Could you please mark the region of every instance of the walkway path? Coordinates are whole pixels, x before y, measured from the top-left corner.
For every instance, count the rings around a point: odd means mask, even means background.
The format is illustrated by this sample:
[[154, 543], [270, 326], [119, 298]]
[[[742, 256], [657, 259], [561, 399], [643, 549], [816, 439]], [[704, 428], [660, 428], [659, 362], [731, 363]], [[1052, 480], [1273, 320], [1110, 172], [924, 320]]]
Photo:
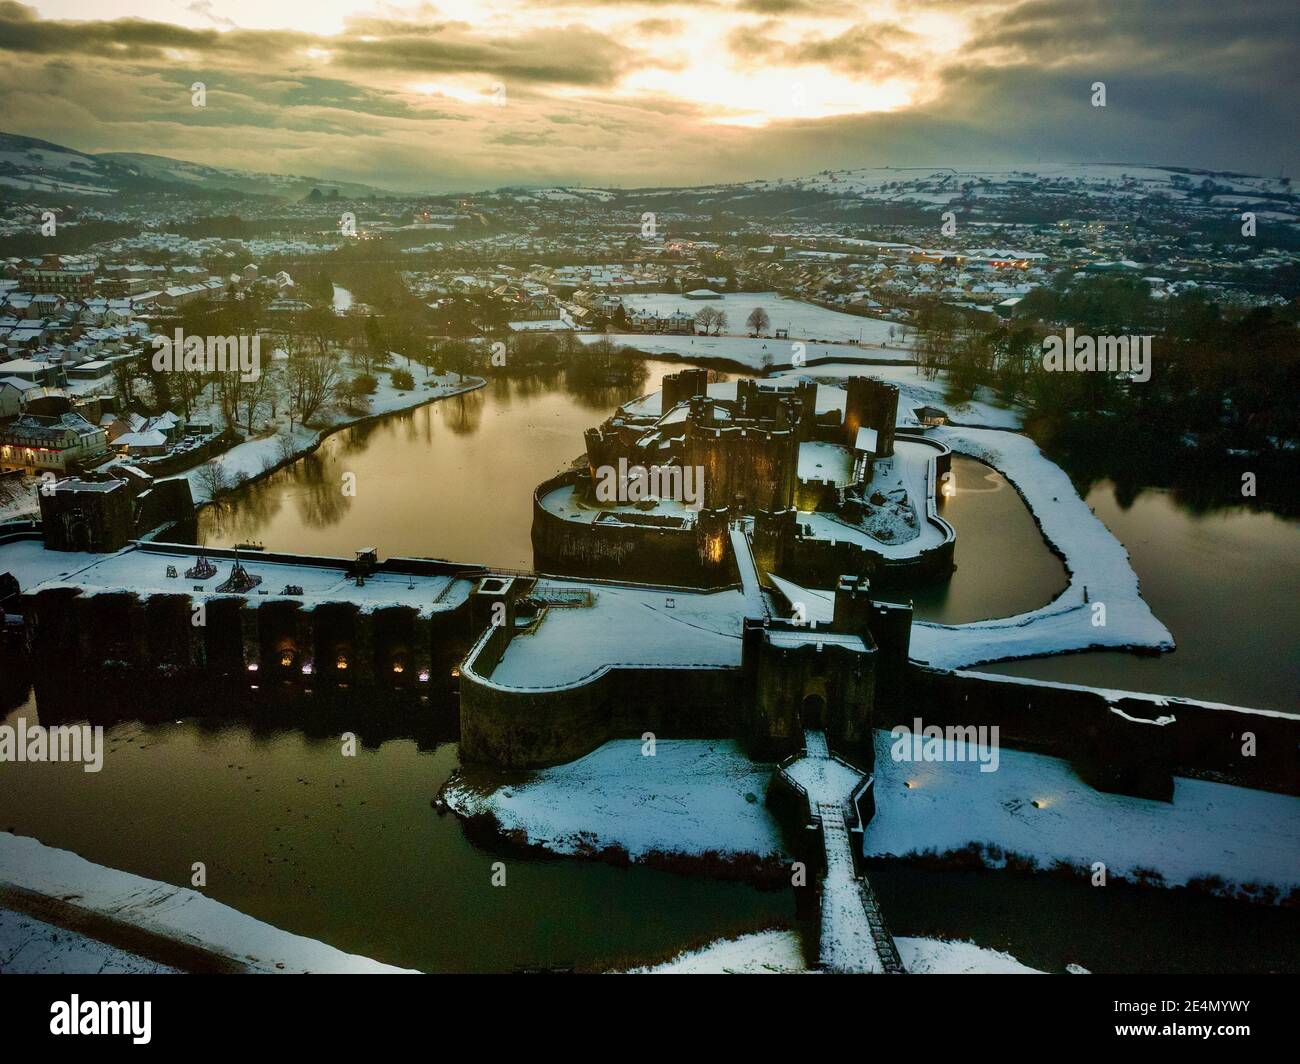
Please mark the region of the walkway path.
[[822, 886], [819, 964], [827, 971], [849, 973], [900, 973], [904, 970], [868, 880], [856, 874], [846, 816], [851, 795], [863, 778], [861, 773], [831, 756], [824, 731], [806, 730], [805, 735], [805, 756], [782, 770], [806, 791], [811, 811], [821, 820], [826, 870]]
[[749, 540], [745, 532], [740, 527], [732, 527], [729, 532], [732, 548], [736, 559], [746, 603], [746, 617], [765, 618], [768, 614], [767, 606], [762, 592], [759, 574], [754, 560]]

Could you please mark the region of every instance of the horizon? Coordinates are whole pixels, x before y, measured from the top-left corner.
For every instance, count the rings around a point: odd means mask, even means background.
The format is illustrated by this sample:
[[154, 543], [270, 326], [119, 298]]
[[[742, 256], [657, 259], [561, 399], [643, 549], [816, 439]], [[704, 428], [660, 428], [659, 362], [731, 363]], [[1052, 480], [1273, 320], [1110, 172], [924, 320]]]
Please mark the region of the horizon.
[[[697, 185], [685, 184], [643, 185], [620, 183], [604, 185], [574, 182], [562, 186], [542, 181], [522, 181], [473, 187], [467, 186], [441, 190], [425, 189], [396, 189], [369, 181], [329, 178], [322, 174], [269, 170], [259, 171], [227, 168], [250, 175], [318, 180], [322, 186], [353, 184], [373, 185], [373, 191], [393, 198], [438, 197], [482, 194], [514, 189], [533, 190], [556, 188], [630, 192], [647, 189], [672, 189], [689, 190], [713, 187], [732, 187], [773, 180], [797, 181], [813, 175], [809, 173], [778, 179], [756, 176], [725, 182], [711, 182]], [[1145, 169], [1254, 178], [1271, 179], [1271, 175], [1243, 170], [1222, 170], [1145, 161], [1128, 161], [1105, 160], [1082, 163], [1059, 160], [1031, 162], [1009, 160], [995, 167], [959, 167], [941, 164], [906, 166], [865, 166], [838, 169], [831, 173], [853, 173], [868, 170], [915, 171], [929, 173], [948, 169], [971, 175], [1045, 171], [1093, 166], [1136, 169]], [[50, 141], [45, 138], [27, 137], [32, 140], [44, 141], [57, 148], [72, 149], [90, 157], [139, 156], [203, 166], [210, 164], [157, 152], [118, 149], [97, 151], [84, 149], [75, 144]], [[0, 128], [0, 136], [28, 137]]]

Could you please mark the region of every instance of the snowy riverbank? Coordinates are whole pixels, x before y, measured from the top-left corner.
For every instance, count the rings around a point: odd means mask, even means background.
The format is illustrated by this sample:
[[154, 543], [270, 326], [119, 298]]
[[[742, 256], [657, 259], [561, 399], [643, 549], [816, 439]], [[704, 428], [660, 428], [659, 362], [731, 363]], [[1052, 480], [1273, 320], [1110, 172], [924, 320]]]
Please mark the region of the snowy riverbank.
[[[189, 888], [175, 886], [94, 864], [71, 852], [43, 845], [36, 839], [0, 832], [0, 891], [9, 888], [42, 896], [175, 943], [178, 947], [198, 949], [226, 958], [245, 971], [260, 973], [395, 973], [405, 971], [271, 926]], [[6, 940], [25, 947], [33, 961], [50, 953], [37, 947], [42, 939], [56, 946], [59, 935], [14, 917], [5, 917]], [[102, 947], [81, 943], [81, 953], [87, 964], [124, 959]]]
[[918, 763], [891, 760], [889, 733], [877, 732], [876, 815], [865, 833], [865, 853], [871, 857], [933, 857], [974, 856], [988, 868], [1027, 864], [1042, 871], [1065, 866], [1091, 878], [1097, 863], [1104, 865], [1106, 877], [1165, 887], [1199, 885], [1211, 893], [1270, 902], [1300, 890], [1300, 798], [1212, 782], [1175, 777], [1173, 801], [1163, 802], [1094, 790], [1062, 759], [1003, 748], [997, 772], [982, 772], [976, 760], [958, 761], [954, 743], [945, 742], [947, 760]]
[[485, 792], [454, 776], [442, 793], [449, 807], [464, 818], [491, 813], [504, 833], [519, 833], [527, 843], [563, 855], [580, 855], [613, 847], [625, 852], [632, 861], [644, 861], [658, 853], [700, 858], [707, 855], [783, 859], [778, 826], [763, 802], [773, 765], [752, 762], [735, 741], [658, 740], [653, 755], [646, 755], [639, 740], [613, 740], [574, 762], [535, 772], [526, 782]]
[[388, 377], [382, 377], [364, 412], [352, 414], [332, 409], [317, 419], [319, 426], [312, 428], [296, 425], [290, 434], [287, 423], [277, 426], [278, 431], [246, 440], [209, 461], [180, 474], [189, 480], [194, 500], [200, 504], [211, 501], [205, 482], [210, 475], [203, 472], [207, 466], [217, 465], [223, 470], [229, 483], [245, 483], [262, 477], [314, 450], [326, 437], [340, 430], [374, 418], [414, 409], [432, 402], [466, 393], [483, 387], [486, 382], [478, 377], [443, 374], [424, 378], [416, 376], [414, 389], [397, 389]]
[[930, 435], [955, 451], [979, 459], [999, 471], [1018, 490], [1053, 550], [1062, 558], [1070, 577], [1069, 587], [1046, 607], [1011, 617], [951, 626], [916, 621], [912, 629], [911, 657], [937, 667], [954, 668], [994, 661], [1098, 648], [1172, 650], [1175, 644], [1171, 632], [1156, 618], [1143, 598], [1126, 549], [1078, 495], [1065, 472], [1046, 457], [1029, 437], [994, 430], [951, 427], [933, 430]]
[[[891, 761], [889, 733], [877, 732], [876, 815], [865, 833], [867, 856], [914, 858], [978, 851], [989, 866], [1002, 867], [1010, 854], [1032, 859], [1035, 867], [1046, 872], [1062, 864], [1089, 873], [1094, 862], [1103, 862], [1109, 876], [1167, 888], [1200, 882], [1211, 893], [1274, 900], [1245, 885], [1271, 885], [1280, 896], [1300, 888], [1300, 798], [1199, 780], [1175, 778], [1174, 801], [1167, 803], [1095, 791], [1061, 759], [1003, 748], [998, 771], [982, 774], [977, 760], [912, 764]], [[654, 757], [642, 756], [640, 741], [617, 739], [573, 763], [531, 773], [526, 782], [484, 793], [453, 782], [445, 796], [459, 814], [493, 813], [503, 831], [522, 833], [529, 843], [566, 856], [615, 846], [637, 861], [653, 853], [751, 855], [780, 858], [779, 827], [762, 800], [772, 766], [751, 762], [735, 742], [696, 740], [659, 740]]]
[[[636, 974], [787, 974], [808, 972], [797, 931], [774, 929], [710, 943], [701, 949], [685, 952], [663, 963], [631, 970]], [[1037, 970], [1024, 965], [1008, 954], [966, 942], [919, 938], [898, 938], [896, 942], [903, 965], [910, 974], [1042, 974]]]

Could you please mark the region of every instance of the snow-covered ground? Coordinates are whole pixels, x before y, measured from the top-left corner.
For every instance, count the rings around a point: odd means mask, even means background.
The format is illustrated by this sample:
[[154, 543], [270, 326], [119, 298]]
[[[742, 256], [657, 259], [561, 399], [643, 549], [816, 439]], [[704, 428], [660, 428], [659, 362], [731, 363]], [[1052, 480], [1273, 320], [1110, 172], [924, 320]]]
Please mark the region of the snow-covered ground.
[[1197, 878], [1220, 877], [1230, 894], [1234, 885], [1271, 885], [1284, 895], [1300, 886], [1300, 798], [1206, 781], [1175, 778], [1172, 803], [1097, 791], [1081, 780], [1066, 760], [1003, 748], [997, 772], [982, 772], [977, 761], [960, 761], [954, 743], [945, 741], [947, 761], [895, 762], [890, 755], [891, 735], [877, 732], [876, 813], [865, 833], [866, 854], [875, 857], [945, 854], [974, 844], [985, 849], [985, 861], [996, 868], [1011, 854], [1032, 858], [1045, 870], [1061, 862], [1090, 873], [1095, 862], [1103, 862], [1108, 877], [1137, 878], [1147, 871], [1159, 874], [1165, 886], [1182, 886]]
[[24, 476], [6, 478], [5, 483], [0, 486], [0, 522], [35, 518], [39, 518], [39, 500], [38, 493], [40, 482], [39, 477], [22, 475]]
[[[1130, 877], [1137, 869], [1157, 872], [1166, 886], [1179, 886], [1199, 877], [1219, 876], [1228, 884], [1272, 884], [1284, 894], [1300, 885], [1300, 798], [1178, 777], [1171, 803], [1095, 791], [1061, 759], [1002, 748], [998, 772], [983, 773], [977, 760], [913, 763], [892, 761], [889, 733], [877, 732], [876, 815], [864, 834], [867, 855], [904, 857], [955, 850], [974, 844], [1034, 858], [1044, 870], [1060, 861], [1089, 871], [1094, 861], [1104, 862], [1110, 876]], [[522, 830], [531, 841], [563, 855], [606, 846], [623, 847], [633, 856], [660, 852], [775, 855], [781, 852], [777, 824], [762, 801], [772, 766], [753, 763], [733, 741], [659, 740], [656, 757], [643, 757], [639, 740], [617, 740], [572, 763], [536, 772], [527, 783], [483, 794], [454, 783], [445, 796], [458, 813], [494, 812], [506, 830]]]
[[727, 320], [723, 333], [746, 337], [750, 331], [746, 321], [755, 308], [764, 308], [771, 322], [766, 332], [774, 335], [776, 330], [787, 329], [790, 340], [813, 340], [879, 344], [895, 338], [904, 327], [894, 322], [844, 313], [769, 292], [752, 293], [725, 293], [714, 299], [688, 299], [678, 293], [654, 293], [629, 295], [623, 298], [629, 314], [635, 311], [650, 311], [664, 318], [679, 310], [692, 315], [707, 307], [723, 312]]
[[[867, 364], [884, 361], [894, 361], [910, 364], [915, 356], [905, 342], [897, 337], [873, 341], [873, 345], [856, 346], [856, 338], [835, 343], [817, 343], [801, 340], [779, 340], [726, 335], [709, 337], [650, 333], [579, 333], [578, 340], [590, 344], [607, 337], [617, 348], [629, 347], [651, 356], [669, 356], [703, 362], [725, 361], [741, 365], [753, 370], [793, 368], [796, 354], [802, 355], [802, 365], [832, 358], [842, 366], [856, 362]], [[878, 325], [873, 319], [851, 317], [852, 321]]]
[[271, 926], [188, 888], [175, 886], [91, 863], [71, 852], [44, 845], [35, 839], [0, 831], [0, 883], [61, 900], [162, 937], [201, 948], [239, 962], [252, 972], [319, 973], [342, 972], [369, 973], [404, 971]]
[[8, 909], [0, 909], [0, 974], [176, 974], [179, 970], [103, 943], [78, 932], [62, 928]]
[[1127, 551], [1078, 495], [1065, 472], [1043, 455], [1031, 439], [1014, 433], [950, 427], [931, 431], [934, 438], [995, 468], [1017, 488], [1042, 529], [1044, 537], [1063, 558], [1071, 583], [1052, 603], [1033, 611], [1007, 618], [950, 626], [917, 621], [912, 628], [911, 655], [915, 660], [950, 669], [984, 662], [1096, 648], [1174, 649], [1173, 637], [1143, 599]]
[[517, 690], [553, 690], [576, 686], [613, 667], [668, 668], [739, 667], [741, 660], [741, 629], [745, 613], [759, 607], [742, 591], [695, 592], [684, 590], [662, 591], [550, 579], [540, 582], [535, 593], [590, 591], [590, 604], [549, 610], [535, 630], [516, 633], [490, 675], [474, 674], [493, 687]]
[[333, 287], [333, 308], [336, 314], [345, 314], [351, 307], [353, 303], [353, 295], [350, 291], [335, 284]]
[[[914, 365], [864, 366], [845, 361], [788, 371], [770, 379], [785, 385], [805, 377], [834, 386], [851, 376], [871, 377], [895, 385], [899, 390], [897, 428], [907, 431], [916, 431], [920, 425], [914, 413], [915, 408], [928, 405], [947, 411], [953, 422], [978, 427], [1019, 429], [1023, 422], [1021, 411], [997, 404], [994, 394], [981, 387], [976, 389], [976, 397], [967, 403], [950, 403], [946, 398], [946, 381], [942, 375], [934, 380], [926, 379]], [[842, 358], [842, 351], [834, 357]]]
[[895, 942], [905, 969], [911, 974], [1044, 974], [1039, 970], [1026, 966], [1007, 953], [979, 946], [969, 942], [919, 938], [896, 938]]
[[[932, 493], [929, 482], [930, 467], [939, 452], [923, 444], [906, 440], [895, 442], [895, 456], [876, 461], [873, 488], [886, 493], [899, 486], [907, 492], [907, 500], [904, 505], [893, 507], [887, 505], [876, 509], [867, 529], [851, 525], [835, 515], [821, 512], [801, 513], [799, 519], [818, 539], [853, 542], [894, 559], [916, 558], [943, 545], [949, 539], [950, 527], [927, 518], [927, 501]], [[893, 538], [879, 538], [887, 531]]]
[[735, 741], [658, 740], [653, 757], [643, 754], [640, 740], [615, 740], [573, 762], [534, 773], [527, 782], [482, 794], [455, 778], [443, 792], [448, 805], [462, 816], [491, 811], [506, 831], [523, 831], [529, 842], [564, 855], [608, 847], [622, 847], [634, 861], [655, 853], [781, 856], [782, 848], [777, 824], [763, 802], [773, 766], [751, 761]]
[[[0, 571], [12, 572], [25, 592], [65, 584], [83, 589], [84, 593], [124, 591], [139, 595], [184, 593], [198, 600], [206, 596], [219, 597], [218, 587], [229, 578], [234, 561], [219, 557], [212, 559], [217, 572], [208, 578], [184, 577], [184, 572], [192, 563], [190, 556], [157, 551], [147, 545], [133, 546], [112, 554], [45, 551], [41, 542], [25, 540], [0, 546]], [[275, 601], [289, 584], [303, 589], [284, 598], [305, 604], [346, 599], [367, 612], [382, 607], [403, 606], [415, 609], [425, 616], [460, 606], [470, 594], [471, 583], [446, 574], [416, 575], [381, 573], [371, 575], [359, 588], [343, 568], [273, 561], [254, 552], [245, 552], [239, 558], [247, 573], [262, 580], [258, 602]], [[174, 568], [179, 576], [167, 576], [168, 567]]]
[[665, 962], [650, 966], [632, 969], [629, 974], [775, 974], [807, 972], [800, 944], [800, 935], [794, 930], [773, 929], [744, 935], [737, 938], [717, 940], [697, 950], [684, 952]]
[[[683, 953], [664, 963], [632, 970], [639, 974], [780, 974], [808, 972], [797, 931], [774, 929], [713, 942], [700, 949]], [[905, 968], [911, 974], [1042, 974], [1037, 970], [1024, 965], [1008, 954], [966, 942], [919, 938], [898, 938], [896, 944]]]

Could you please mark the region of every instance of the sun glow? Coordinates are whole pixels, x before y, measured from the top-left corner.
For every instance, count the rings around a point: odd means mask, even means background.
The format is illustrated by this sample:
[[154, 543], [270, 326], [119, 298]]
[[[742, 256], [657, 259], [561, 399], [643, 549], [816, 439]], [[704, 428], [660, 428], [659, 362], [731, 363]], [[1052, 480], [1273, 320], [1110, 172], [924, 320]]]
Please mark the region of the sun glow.
[[493, 102], [493, 84], [484, 84], [476, 87], [465, 83], [439, 82], [418, 82], [409, 86], [410, 91], [420, 96], [441, 97], [468, 104], [485, 105]]

